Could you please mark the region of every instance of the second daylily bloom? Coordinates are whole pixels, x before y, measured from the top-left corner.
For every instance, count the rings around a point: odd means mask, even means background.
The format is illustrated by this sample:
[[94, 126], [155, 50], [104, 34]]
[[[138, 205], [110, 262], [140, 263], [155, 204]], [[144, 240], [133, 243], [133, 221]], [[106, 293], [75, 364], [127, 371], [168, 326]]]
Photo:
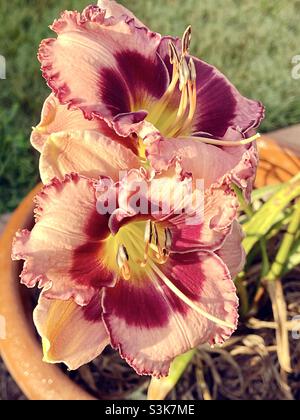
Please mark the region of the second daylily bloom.
[[[189, 211], [176, 216], [174, 201], [166, 200], [166, 187], [177, 194], [179, 190], [186, 187], [186, 178], [171, 177], [155, 180], [143, 170], [130, 172], [127, 178], [110, 189], [110, 195], [115, 190], [117, 207], [111, 214], [101, 214], [98, 204], [105, 204], [107, 198], [98, 192], [102, 184], [77, 174], [68, 175], [62, 180], [54, 179], [36, 198], [36, 224], [31, 232], [23, 231], [17, 235], [13, 249], [13, 259], [25, 259], [25, 264], [21, 279], [29, 288], [39, 284], [43, 289], [39, 304], [34, 315], [36, 326], [43, 339], [45, 360], [51, 363], [65, 362], [70, 369], [75, 369], [96, 357], [108, 343], [120, 351], [121, 356], [141, 374], [150, 374], [158, 377], [167, 375], [170, 363], [177, 356], [202, 343], [221, 343], [232, 334], [237, 324], [237, 298], [231, 274], [235, 276], [243, 262], [243, 253], [241, 245], [241, 233], [235, 222], [237, 207], [236, 196], [227, 188], [205, 191], [203, 218], [193, 225], [188, 225], [186, 218], [193, 215]], [[133, 191], [145, 184], [155, 188], [150, 198], [148, 188], [141, 200], [158, 208], [165, 208], [164, 204], [172, 205], [168, 214], [137, 214], [131, 205], [123, 206], [133, 198]]]

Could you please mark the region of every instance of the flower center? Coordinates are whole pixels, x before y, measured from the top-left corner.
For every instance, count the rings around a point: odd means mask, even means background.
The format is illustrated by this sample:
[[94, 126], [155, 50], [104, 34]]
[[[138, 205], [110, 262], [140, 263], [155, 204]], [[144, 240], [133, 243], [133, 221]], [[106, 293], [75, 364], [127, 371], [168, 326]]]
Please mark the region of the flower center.
[[196, 110], [196, 103], [197, 99], [196, 90], [196, 70], [194, 62], [192, 58], [188, 58], [189, 49], [191, 41], [191, 27], [189, 26], [185, 32], [182, 39], [182, 52], [180, 56], [176, 47], [170, 40], [169, 47], [169, 53], [170, 61], [173, 66], [172, 80], [167, 90], [160, 100], [151, 107], [147, 120], [157, 127], [165, 137], [176, 137], [190, 134], [194, 115]]
[[141, 221], [130, 223], [120, 228], [119, 232], [115, 235], [110, 235], [105, 244], [104, 259], [105, 264], [111, 269], [119, 272], [120, 278], [127, 281], [141, 278], [150, 268], [152, 263], [160, 265], [165, 264], [168, 260], [172, 243], [172, 236], [170, 230], [155, 222], [150, 220], [146, 221]]

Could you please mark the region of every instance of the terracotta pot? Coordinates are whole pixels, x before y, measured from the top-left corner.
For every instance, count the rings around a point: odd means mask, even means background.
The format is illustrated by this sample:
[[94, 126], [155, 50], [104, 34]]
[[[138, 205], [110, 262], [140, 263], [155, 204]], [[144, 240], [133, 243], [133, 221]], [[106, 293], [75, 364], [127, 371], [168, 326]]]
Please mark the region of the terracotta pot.
[[28, 290], [19, 284], [20, 263], [11, 261], [11, 245], [15, 232], [21, 228], [29, 228], [32, 224], [33, 198], [41, 187], [39, 186], [30, 193], [12, 216], [0, 241], [0, 347], [1, 355], [12, 376], [27, 397], [32, 400], [91, 400], [95, 399], [72, 381], [55, 365], [50, 365], [42, 362], [42, 350], [32, 322], [32, 310], [27, 310], [28, 300]]
[[258, 148], [260, 157], [260, 161], [255, 185], [258, 188], [265, 186], [287, 181], [296, 174], [300, 172], [300, 137], [297, 142], [296, 136], [292, 144], [291, 139], [288, 147], [283, 145], [283, 144], [264, 136], [258, 143]]

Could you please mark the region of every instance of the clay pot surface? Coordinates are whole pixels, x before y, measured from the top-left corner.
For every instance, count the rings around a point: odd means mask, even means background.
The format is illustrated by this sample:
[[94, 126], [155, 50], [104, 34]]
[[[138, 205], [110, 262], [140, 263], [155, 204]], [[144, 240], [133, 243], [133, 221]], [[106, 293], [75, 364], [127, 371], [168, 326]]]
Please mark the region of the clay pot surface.
[[260, 159], [255, 185], [258, 188], [268, 185], [271, 185], [287, 181], [298, 173], [300, 172], [300, 137], [299, 140], [299, 144], [295, 144], [293, 149], [284, 145], [264, 135], [263, 137], [258, 143], [258, 147]]

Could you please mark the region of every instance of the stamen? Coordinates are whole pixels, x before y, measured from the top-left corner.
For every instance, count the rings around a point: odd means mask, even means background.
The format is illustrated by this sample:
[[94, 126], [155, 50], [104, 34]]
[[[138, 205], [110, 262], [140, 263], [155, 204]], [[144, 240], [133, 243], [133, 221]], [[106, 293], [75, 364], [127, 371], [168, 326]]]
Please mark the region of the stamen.
[[191, 308], [204, 317], [218, 325], [235, 330], [235, 325], [228, 322], [220, 319], [208, 313], [191, 300], [174, 285], [156, 265], [156, 264], [151, 261], [150, 260], [150, 264], [153, 269], [160, 278], [172, 292]]
[[[192, 122], [196, 109], [197, 100], [196, 91], [196, 87], [194, 81], [193, 83], [189, 82], [188, 85], [188, 89], [190, 108], [188, 118], [186, 122], [185, 126], [187, 126]], [[182, 131], [184, 132], [184, 129], [187, 127], [184, 127]]]
[[170, 229], [168, 228], [166, 228], [165, 231], [165, 248], [169, 251], [171, 249], [172, 245], [172, 234]]
[[179, 87], [180, 91], [184, 91], [183, 90], [186, 86], [189, 80], [190, 76], [190, 72], [189, 67], [185, 58], [183, 58], [180, 64], [179, 71], [179, 79], [180, 83]]
[[183, 55], [187, 55], [189, 53], [190, 43], [191, 45], [192, 32], [192, 28], [193, 27], [189, 26], [188, 27], [185, 31], [183, 35], [182, 42], [182, 53]]
[[[185, 87], [182, 93], [181, 98], [181, 99], [177, 114], [174, 124], [176, 126], [185, 113], [187, 107], [188, 101], [188, 91], [186, 87]], [[169, 135], [169, 137], [172, 137], [172, 135]]]
[[172, 79], [166, 91], [160, 100], [153, 107], [147, 118], [151, 120], [154, 125], [158, 123], [161, 117], [166, 109], [175, 90], [179, 79], [180, 58], [175, 45], [171, 41], [169, 44], [169, 49], [170, 61], [173, 66], [173, 70]]
[[175, 122], [175, 129], [171, 130], [171, 134], [178, 137], [181, 133], [185, 133], [186, 129], [188, 129], [190, 125], [193, 120], [196, 109], [197, 101], [197, 97], [196, 76], [197, 78], [195, 64], [193, 59], [191, 58], [188, 65], [189, 73], [189, 79], [187, 83], [188, 100], [189, 106], [189, 113], [183, 124], [178, 124], [178, 121]]
[[169, 51], [170, 63], [174, 66], [178, 68], [179, 67], [180, 59], [178, 52], [176, 47], [172, 41], [170, 41], [169, 44]]
[[156, 247], [160, 246], [159, 245], [159, 237], [157, 227], [154, 223], [153, 234], [153, 241]]
[[151, 243], [153, 235], [153, 222], [150, 220], [148, 220], [146, 224], [144, 237], [145, 245], [144, 255], [144, 259], [140, 264], [141, 267], [145, 267], [147, 263], [149, 254], [149, 247]]
[[258, 132], [257, 134], [247, 139], [245, 139], [234, 141], [229, 141], [223, 140], [213, 139], [202, 137], [193, 137], [185, 136], [181, 137], [184, 139], [191, 139], [199, 141], [203, 143], [220, 146], [237, 147], [235, 146], [245, 145], [249, 144], [262, 137], [261, 136]]
[[177, 50], [176, 47], [173, 42], [169, 42], [169, 47], [170, 61], [173, 66], [173, 70], [172, 79], [170, 84], [167, 90], [162, 99], [165, 100], [163, 99], [169, 98], [169, 97], [173, 92], [176, 87], [179, 77], [180, 58]]
[[145, 243], [150, 243], [152, 239], [153, 233], [153, 224], [151, 220], [149, 220], [146, 222], [145, 233], [145, 237], [144, 235]]
[[121, 274], [124, 280], [129, 280], [131, 276], [131, 273], [130, 268], [128, 263], [129, 259], [129, 258], [126, 247], [125, 246], [121, 244], [118, 249], [117, 258], [116, 257], [117, 264], [121, 272]]
[[190, 58], [189, 64], [188, 67], [189, 65], [190, 75], [190, 80], [193, 82], [195, 82], [197, 77], [196, 68], [193, 58]]
[[160, 252], [158, 256], [158, 263], [161, 264], [165, 264], [167, 261], [170, 255], [170, 251], [172, 244], [172, 234], [169, 228], [166, 228], [164, 231], [165, 235], [165, 239], [164, 248], [160, 250]]
[[[181, 63], [179, 71], [179, 75], [180, 85], [179, 87], [182, 92], [181, 100], [175, 121], [171, 125], [168, 130], [168, 137], [178, 136], [180, 133], [184, 133], [191, 123], [193, 119], [196, 109], [197, 98], [196, 85], [196, 69], [194, 61], [191, 57], [189, 64], [183, 56]], [[187, 117], [183, 122], [182, 120], [185, 116], [186, 111], [189, 105], [189, 112]]]

